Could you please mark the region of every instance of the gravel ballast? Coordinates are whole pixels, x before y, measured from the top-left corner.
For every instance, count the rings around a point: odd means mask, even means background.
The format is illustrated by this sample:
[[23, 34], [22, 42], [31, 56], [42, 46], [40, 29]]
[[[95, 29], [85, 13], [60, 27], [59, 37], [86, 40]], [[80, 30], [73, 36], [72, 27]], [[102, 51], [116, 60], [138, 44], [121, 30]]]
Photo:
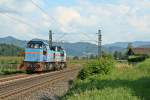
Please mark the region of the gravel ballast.
[[67, 92], [69, 88], [69, 82], [75, 79], [79, 71], [80, 70], [77, 70], [73, 72], [68, 72], [70, 73], [66, 74], [64, 78], [58, 81], [53, 83], [54, 84], [50, 84], [44, 87], [32, 92], [23, 94], [23, 95], [18, 96], [10, 99], [11, 100], [57, 100]]

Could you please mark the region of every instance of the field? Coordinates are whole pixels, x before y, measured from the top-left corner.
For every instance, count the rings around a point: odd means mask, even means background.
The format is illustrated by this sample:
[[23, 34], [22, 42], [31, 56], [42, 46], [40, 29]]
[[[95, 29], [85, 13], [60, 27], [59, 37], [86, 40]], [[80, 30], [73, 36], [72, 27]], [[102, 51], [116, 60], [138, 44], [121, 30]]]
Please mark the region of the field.
[[0, 74], [11, 74], [18, 73], [22, 73], [22, 71], [20, 71], [17, 69], [21, 62], [22, 62], [23, 58], [24, 57], [0, 57]]
[[110, 74], [101, 75], [103, 74], [94, 74], [90, 76], [83, 80], [79, 79], [79, 78], [75, 80], [72, 84], [72, 88], [69, 91], [63, 98], [65, 100], [150, 100], [150, 59], [147, 60], [136, 65], [130, 65], [122, 63], [116, 63], [116, 67], [117, 66]]

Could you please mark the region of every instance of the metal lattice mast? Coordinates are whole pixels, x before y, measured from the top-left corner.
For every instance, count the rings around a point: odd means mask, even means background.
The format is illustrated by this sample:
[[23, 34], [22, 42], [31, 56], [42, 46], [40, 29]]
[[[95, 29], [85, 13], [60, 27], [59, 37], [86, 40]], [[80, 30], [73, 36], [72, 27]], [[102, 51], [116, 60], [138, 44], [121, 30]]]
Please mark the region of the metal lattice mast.
[[49, 48], [53, 47], [52, 46], [52, 30], [49, 30]]
[[101, 30], [98, 30], [98, 34], [97, 32], [98, 36], [98, 57], [102, 57], [102, 39]]

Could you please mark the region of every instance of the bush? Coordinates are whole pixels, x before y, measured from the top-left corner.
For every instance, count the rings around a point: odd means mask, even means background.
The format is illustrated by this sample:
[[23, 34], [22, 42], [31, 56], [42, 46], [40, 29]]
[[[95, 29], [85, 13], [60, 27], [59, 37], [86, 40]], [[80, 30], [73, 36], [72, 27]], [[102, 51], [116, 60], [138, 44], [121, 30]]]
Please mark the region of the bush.
[[103, 58], [95, 60], [94, 60], [87, 64], [86, 67], [83, 68], [79, 73], [78, 78], [82, 80], [83, 80], [92, 75], [103, 74], [107, 74], [111, 72], [115, 65], [114, 60], [110, 58]]
[[131, 56], [128, 58], [128, 62], [139, 62], [143, 61], [148, 57], [146, 56]]
[[83, 80], [90, 76], [90, 73], [89, 68], [83, 68], [79, 73], [78, 78], [82, 80]]

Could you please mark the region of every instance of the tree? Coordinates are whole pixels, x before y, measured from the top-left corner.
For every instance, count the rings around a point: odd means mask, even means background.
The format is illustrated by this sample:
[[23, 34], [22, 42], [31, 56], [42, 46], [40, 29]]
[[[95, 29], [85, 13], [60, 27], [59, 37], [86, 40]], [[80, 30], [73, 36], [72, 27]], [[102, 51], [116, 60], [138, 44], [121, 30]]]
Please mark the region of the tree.
[[79, 60], [79, 57], [78, 56], [74, 56], [73, 59], [74, 60]]
[[0, 56], [16, 56], [20, 53], [18, 52], [23, 52], [24, 50], [24, 49], [11, 44], [12, 45], [6, 44], [0, 44]]
[[122, 52], [118, 52], [118, 58], [121, 59], [123, 58]]
[[113, 55], [114, 58], [117, 59], [123, 59], [124, 57], [122, 53], [123, 52], [115, 51]]
[[118, 51], [115, 51], [113, 55], [115, 59], [118, 59]]
[[96, 58], [92, 53], [89, 58], [91, 59], [95, 59]]
[[126, 55], [128, 56], [133, 55], [132, 48], [133, 48], [132, 43], [129, 43], [127, 49]]

